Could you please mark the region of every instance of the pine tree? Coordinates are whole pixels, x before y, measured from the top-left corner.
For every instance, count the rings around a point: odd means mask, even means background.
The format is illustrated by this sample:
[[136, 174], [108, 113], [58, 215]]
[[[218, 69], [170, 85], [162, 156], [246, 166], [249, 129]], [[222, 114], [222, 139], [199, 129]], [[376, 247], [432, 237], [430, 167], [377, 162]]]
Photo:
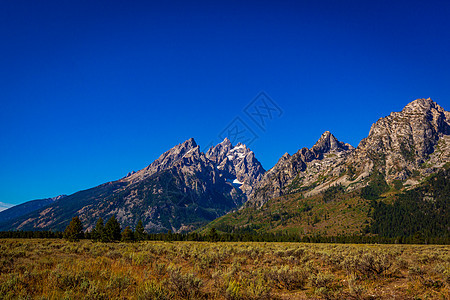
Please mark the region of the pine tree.
[[116, 216], [112, 216], [106, 223], [104, 229], [104, 233], [105, 241], [108, 242], [115, 241], [119, 241], [121, 238], [121, 229], [120, 224], [115, 217]]
[[208, 241], [213, 242], [217, 242], [219, 240], [219, 236], [215, 228], [213, 227], [212, 227], [209, 232], [208, 235]]
[[128, 225], [124, 230], [121, 235], [121, 241], [124, 242], [133, 242], [134, 240], [134, 233]]
[[135, 240], [138, 241], [142, 241], [146, 239], [146, 235], [142, 220], [139, 220], [137, 225], [135, 229]]
[[92, 239], [95, 241], [103, 241], [104, 235], [105, 237], [104, 228], [104, 222], [102, 218], [100, 217], [97, 221], [95, 227], [92, 232]]
[[64, 238], [70, 241], [79, 241], [79, 239], [83, 238], [83, 227], [81, 221], [78, 216], [74, 217], [73, 217], [71, 221], [64, 231]]

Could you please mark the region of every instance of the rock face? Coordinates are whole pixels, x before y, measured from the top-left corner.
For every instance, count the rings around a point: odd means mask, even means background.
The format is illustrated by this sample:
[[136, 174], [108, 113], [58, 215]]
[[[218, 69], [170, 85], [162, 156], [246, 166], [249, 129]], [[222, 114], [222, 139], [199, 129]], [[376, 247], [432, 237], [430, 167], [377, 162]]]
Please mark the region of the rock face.
[[334, 137], [329, 131], [325, 131], [320, 138], [312, 148], [311, 151], [315, 154], [315, 158], [318, 159], [322, 159], [324, 154], [332, 152], [338, 152], [351, 150], [355, 149], [351, 145], [343, 142], [338, 141], [336, 137]]
[[[444, 144], [450, 133], [450, 113], [428, 98], [429, 99], [418, 99], [405, 106], [401, 112], [392, 112], [389, 116], [379, 119], [371, 128], [368, 137], [361, 141], [353, 157], [349, 160], [349, 164], [354, 164], [357, 170], [362, 171], [372, 165], [384, 174], [388, 182], [394, 180], [405, 180], [411, 177], [415, 171], [421, 173], [423, 172], [423, 164], [428, 161], [433, 153], [437, 150], [436, 147], [440, 141]], [[439, 165], [432, 162], [430, 166], [432, 168], [440, 167]], [[445, 160], [439, 163], [445, 163]]]
[[264, 170], [251, 151], [244, 145], [232, 146], [228, 139], [209, 150], [207, 154], [201, 152], [195, 141], [191, 138], [167, 151], [147, 167], [137, 172], [130, 173], [122, 179], [104, 184], [94, 188], [73, 194], [43, 208], [15, 219], [11, 222], [0, 226], [1, 230], [17, 229], [22, 230], [63, 230], [73, 216], [79, 215], [87, 230], [91, 230], [100, 216], [105, 220], [114, 214], [122, 226], [135, 226], [140, 219], [148, 232], [186, 231], [195, 229], [241, 205], [247, 200], [246, 193], [250, 193], [252, 185], [261, 179]]
[[268, 170], [259, 184], [257, 184], [249, 198], [247, 205], [261, 206], [270, 199], [289, 193], [303, 191], [306, 197], [321, 192], [334, 185], [341, 184], [349, 190], [366, 186], [370, 180], [370, 175], [379, 172], [384, 175], [387, 182], [391, 183], [395, 180], [400, 180], [408, 185], [417, 184], [423, 177], [436, 172], [445, 164], [450, 162], [450, 113], [430, 99], [418, 99], [405, 106], [401, 112], [394, 112], [373, 124], [367, 138], [363, 139], [356, 149], [349, 145], [339, 141], [329, 132], [325, 132], [311, 149], [303, 148], [293, 155], [285, 154], [272, 169]]
[[199, 148], [194, 139], [191, 138], [165, 152], [157, 159], [145, 168], [137, 172], [133, 173], [126, 177], [126, 181], [136, 182], [144, 179], [160, 171], [169, 169], [179, 162], [187, 155], [191, 152], [195, 151], [199, 152]]
[[234, 148], [227, 137], [223, 142], [209, 149], [206, 154], [206, 157], [211, 160], [230, 182], [239, 187], [247, 196], [251, 193], [254, 185], [260, 181], [265, 171], [260, 162], [256, 158], [254, 153], [243, 144], [238, 143]]
[[308, 186], [314, 183], [320, 175], [325, 176], [333, 172], [333, 167], [342, 164], [343, 160], [355, 149], [350, 145], [339, 141], [329, 131], [325, 131], [322, 135], [311, 149], [303, 148], [299, 150], [291, 156], [287, 153], [282, 156], [274, 167], [267, 171], [260, 183], [256, 185], [254, 191], [250, 197], [247, 205], [253, 205], [260, 207], [269, 200], [287, 193], [297, 192], [303, 186]]

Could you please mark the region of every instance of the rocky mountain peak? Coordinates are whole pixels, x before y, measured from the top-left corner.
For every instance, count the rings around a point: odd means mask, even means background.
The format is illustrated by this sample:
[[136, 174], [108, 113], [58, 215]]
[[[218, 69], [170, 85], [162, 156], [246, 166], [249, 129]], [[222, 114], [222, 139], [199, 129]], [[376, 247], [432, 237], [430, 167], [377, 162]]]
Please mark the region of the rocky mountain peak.
[[246, 145], [239, 143], [235, 146], [233, 146], [229, 139], [225, 137], [224, 141], [209, 149], [205, 155], [207, 159], [211, 160], [230, 182], [238, 183], [240, 188], [245, 194], [249, 195], [253, 187], [253, 185], [261, 179], [265, 171], [260, 162], [256, 158], [254, 154]]
[[396, 179], [399, 180], [405, 180], [411, 176], [414, 172], [420, 170], [420, 166], [426, 161], [430, 159], [430, 155], [434, 153], [440, 140], [446, 138], [450, 133], [450, 114], [429, 98], [427, 99], [418, 99], [409, 103], [399, 112], [393, 112], [386, 117], [380, 119], [372, 125], [368, 137], [362, 140], [351, 162], [357, 165], [361, 165], [360, 169], [368, 169], [368, 166], [373, 165], [377, 168], [385, 173], [388, 181]]
[[198, 146], [194, 138], [191, 138], [178, 145], [169, 150], [173, 152], [178, 151], [181, 153], [182, 151], [189, 150]]
[[156, 173], [160, 170], [166, 169], [185, 156], [188, 152], [192, 150], [198, 146], [192, 137], [184, 142], [175, 146], [169, 150], [163, 153], [160, 157], [147, 167], [147, 170], [154, 170]]
[[233, 147], [229, 139], [225, 138], [222, 142], [213, 147], [210, 148], [206, 153], [206, 157], [211, 160], [217, 163], [224, 160], [229, 152]]
[[228, 138], [227, 136], [220, 144], [223, 145], [227, 145], [232, 146], [232, 143], [231, 142]]
[[156, 173], [160, 171], [165, 170], [170, 168], [185, 157], [190, 152], [199, 147], [193, 138], [190, 138], [182, 143], [178, 144], [162, 154], [159, 158], [154, 161], [147, 167], [137, 172], [128, 174], [124, 179], [124, 180], [133, 182], [141, 180]]
[[335, 167], [342, 163], [354, 150], [352, 146], [340, 141], [329, 131], [325, 131], [311, 149], [304, 147], [300, 149], [292, 155], [285, 153], [271, 169], [267, 171], [262, 179], [257, 185], [249, 198], [249, 205], [261, 206], [270, 199], [293, 191], [288, 186], [294, 181], [301, 182], [305, 185], [310, 185], [315, 184], [319, 177], [334, 176], [337, 169]]
[[344, 151], [354, 149], [351, 145], [341, 142], [329, 131], [325, 131], [319, 139], [311, 149], [315, 154], [316, 152], [316, 156], [327, 153], [331, 151]]
[[436, 109], [443, 112], [443, 108], [441, 107], [435, 102], [430, 98], [425, 99], [421, 98], [422, 99], [417, 99], [412, 101], [405, 106], [402, 110], [402, 112], [417, 112], [422, 113], [428, 111], [432, 109]]
[[413, 101], [406, 105], [400, 113], [392, 113], [393, 116], [400, 114], [412, 118], [423, 118], [428, 120], [433, 127], [435, 131], [441, 133], [446, 134], [450, 134], [450, 129], [448, 125], [450, 120], [450, 113], [445, 111], [444, 109], [430, 98], [425, 99], [417, 99]]

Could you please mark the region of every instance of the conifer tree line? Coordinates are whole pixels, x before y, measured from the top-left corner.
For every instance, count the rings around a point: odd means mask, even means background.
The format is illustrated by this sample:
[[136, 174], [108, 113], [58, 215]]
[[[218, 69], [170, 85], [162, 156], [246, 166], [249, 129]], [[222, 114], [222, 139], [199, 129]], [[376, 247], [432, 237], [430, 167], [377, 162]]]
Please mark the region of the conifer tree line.
[[77, 217], [73, 217], [69, 225], [68, 225], [63, 233], [64, 238], [70, 241], [77, 241], [84, 238], [89, 239], [89, 238], [97, 242], [112, 242], [119, 241], [126, 242], [141, 241], [146, 239], [146, 235], [142, 221], [140, 219], [134, 232], [128, 225], [122, 231], [120, 224], [114, 216], [110, 217], [105, 224], [101, 216], [98, 220], [92, 232], [83, 233], [83, 226], [78, 216]]
[[[450, 237], [429, 237], [418, 235], [403, 237], [388, 237], [377, 235], [341, 235], [333, 236], [311, 235], [304, 235], [285, 233], [257, 233], [251, 232], [231, 233], [219, 232], [212, 228], [209, 232], [205, 234], [196, 232], [184, 233], [173, 233], [171, 230], [166, 233], [146, 233], [142, 226], [142, 231], [138, 230], [138, 226], [134, 231], [126, 227], [121, 233], [120, 239], [112, 241], [136, 242], [144, 240], [155, 241], [188, 241], [211, 242], [295, 242], [318, 243], [336, 243], [371, 244], [375, 243], [384, 244], [443, 244], [450, 245]], [[77, 242], [77, 238], [70, 238], [71, 234], [63, 232], [43, 231], [4, 231], [0, 233], [0, 238], [55, 238], [59, 239], [64, 238]], [[105, 242], [110, 241], [105, 238], [102, 241], [102, 234], [93, 239], [92, 232], [83, 232], [77, 237], [80, 239], [90, 239], [94, 241]]]

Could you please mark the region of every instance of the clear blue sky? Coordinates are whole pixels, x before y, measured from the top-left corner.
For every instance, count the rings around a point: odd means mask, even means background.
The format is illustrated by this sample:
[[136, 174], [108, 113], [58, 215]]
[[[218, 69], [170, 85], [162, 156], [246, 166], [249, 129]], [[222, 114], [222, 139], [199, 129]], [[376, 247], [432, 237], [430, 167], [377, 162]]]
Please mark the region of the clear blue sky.
[[[450, 106], [450, 5], [444, 1], [245, 1], [143, 1], [2, 1], [0, 11], [0, 124], [1, 128], [0, 161], [0, 202], [16, 204], [29, 200], [71, 193], [123, 177], [127, 172], [143, 168], [172, 146], [193, 136], [202, 147], [214, 140], [235, 117], [239, 117], [259, 136], [250, 146], [267, 170], [286, 152], [293, 153], [303, 146], [311, 147], [325, 130], [330, 130], [339, 139], [355, 146], [368, 134], [371, 124], [417, 98], [430, 97], [449, 111]], [[265, 91], [283, 111], [282, 115], [267, 122], [265, 132], [255, 125], [243, 110], [260, 91]]]

